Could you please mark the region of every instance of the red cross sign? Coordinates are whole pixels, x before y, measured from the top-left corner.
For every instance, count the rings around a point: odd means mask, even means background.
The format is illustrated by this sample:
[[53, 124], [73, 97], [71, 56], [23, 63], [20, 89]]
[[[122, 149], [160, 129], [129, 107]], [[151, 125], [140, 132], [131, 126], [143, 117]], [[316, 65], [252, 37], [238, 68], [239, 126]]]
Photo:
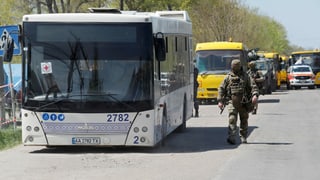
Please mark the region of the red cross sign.
[[52, 73], [52, 66], [51, 62], [45, 62], [41, 63], [41, 73], [44, 74], [48, 74]]

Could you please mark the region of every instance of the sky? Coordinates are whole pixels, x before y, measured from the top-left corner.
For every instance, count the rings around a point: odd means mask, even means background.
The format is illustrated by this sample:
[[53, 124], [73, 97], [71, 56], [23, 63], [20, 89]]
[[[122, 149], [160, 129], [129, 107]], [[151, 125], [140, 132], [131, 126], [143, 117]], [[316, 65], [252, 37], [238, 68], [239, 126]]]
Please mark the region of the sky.
[[287, 32], [287, 37], [291, 45], [296, 45], [304, 48], [308, 50], [312, 50], [320, 47], [320, 0], [242, 0], [243, 3], [251, 8], [257, 8], [260, 15], [265, 15], [271, 17], [279, 23], [283, 25]]

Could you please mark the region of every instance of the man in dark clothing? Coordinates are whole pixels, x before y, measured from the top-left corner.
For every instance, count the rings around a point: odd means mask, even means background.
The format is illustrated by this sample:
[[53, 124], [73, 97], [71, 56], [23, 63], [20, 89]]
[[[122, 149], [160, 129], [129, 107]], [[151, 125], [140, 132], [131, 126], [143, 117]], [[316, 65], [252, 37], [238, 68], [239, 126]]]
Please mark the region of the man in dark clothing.
[[194, 105], [195, 113], [195, 117], [199, 117], [199, 102], [197, 98], [197, 91], [199, 84], [197, 80], [198, 75], [199, 71], [198, 73], [198, 68], [196, 67], [194, 67]]

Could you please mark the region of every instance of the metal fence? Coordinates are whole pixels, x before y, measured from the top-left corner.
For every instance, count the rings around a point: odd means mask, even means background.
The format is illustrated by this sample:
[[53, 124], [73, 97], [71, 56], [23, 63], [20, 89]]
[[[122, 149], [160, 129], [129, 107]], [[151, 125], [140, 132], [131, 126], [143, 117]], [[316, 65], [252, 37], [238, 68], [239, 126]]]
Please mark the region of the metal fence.
[[[21, 103], [17, 100], [19, 99], [14, 98], [12, 101], [14, 104], [14, 106], [11, 106], [13, 105], [7, 102], [6, 97], [2, 97], [0, 100], [0, 106], [1, 104], [0, 111], [0, 130], [9, 127], [10, 125], [14, 125], [14, 129], [17, 125], [17, 127], [21, 125]], [[14, 107], [14, 110], [11, 108]]]

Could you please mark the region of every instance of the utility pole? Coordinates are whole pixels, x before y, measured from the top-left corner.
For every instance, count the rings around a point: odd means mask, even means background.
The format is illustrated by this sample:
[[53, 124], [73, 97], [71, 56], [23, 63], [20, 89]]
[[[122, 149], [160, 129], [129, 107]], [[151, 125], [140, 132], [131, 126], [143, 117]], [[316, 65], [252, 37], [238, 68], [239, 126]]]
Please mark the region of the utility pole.
[[[0, 88], [0, 129], [2, 125], [2, 124], [5, 119], [4, 101], [4, 89], [2, 88]], [[3, 63], [2, 56], [0, 56], [0, 85], [4, 85], [4, 74]]]
[[124, 10], [123, 9], [124, 4], [123, 6], [123, 0], [120, 0], [120, 10]]
[[10, 83], [8, 84], [10, 84], [9, 88], [10, 86], [11, 100], [12, 116], [11, 116], [13, 119], [12, 118], [14, 130], [16, 130], [16, 115], [15, 100], [15, 95], [16, 95], [14, 91], [14, 87], [13, 80], [12, 71], [11, 62], [7, 62], [9, 63], [9, 69], [10, 79]]

